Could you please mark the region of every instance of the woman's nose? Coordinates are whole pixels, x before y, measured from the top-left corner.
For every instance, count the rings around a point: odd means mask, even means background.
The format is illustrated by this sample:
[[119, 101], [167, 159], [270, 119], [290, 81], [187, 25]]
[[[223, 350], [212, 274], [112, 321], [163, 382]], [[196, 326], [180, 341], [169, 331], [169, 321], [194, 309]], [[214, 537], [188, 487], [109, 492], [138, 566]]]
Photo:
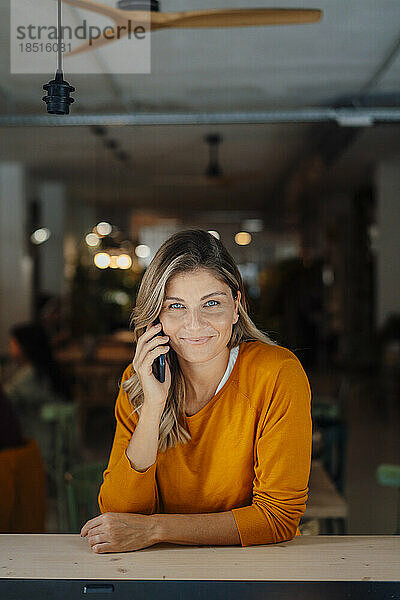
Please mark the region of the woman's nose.
[[199, 310], [188, 310], [185, 315], [186, 327], [187, 327], [194, 330], [198, 329], [203, 326], [205, 322], [204, 317]]

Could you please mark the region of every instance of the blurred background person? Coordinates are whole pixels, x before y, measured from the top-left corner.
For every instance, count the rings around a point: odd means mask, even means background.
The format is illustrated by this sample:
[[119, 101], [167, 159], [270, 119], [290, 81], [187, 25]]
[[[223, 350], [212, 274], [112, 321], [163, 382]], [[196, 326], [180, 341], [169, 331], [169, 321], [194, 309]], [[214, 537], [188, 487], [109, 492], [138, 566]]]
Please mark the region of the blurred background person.
[[49, 464], [52, 453], [51, 426], [41, 418], [41, 410], [44, 404], [70, 401], [70, 389], [68, 380], [62, 373], [58, 364], [54, 357], [48, 338], [42, 326], [35, 323], [15, 325], [10, 331], [9, 340], [9, 356], [11, 363], [11, 373], [9, 377], [4, 383], [4, 393], [13, 406], [20, 420], [24, 437], [37, 439], [45, 463]]

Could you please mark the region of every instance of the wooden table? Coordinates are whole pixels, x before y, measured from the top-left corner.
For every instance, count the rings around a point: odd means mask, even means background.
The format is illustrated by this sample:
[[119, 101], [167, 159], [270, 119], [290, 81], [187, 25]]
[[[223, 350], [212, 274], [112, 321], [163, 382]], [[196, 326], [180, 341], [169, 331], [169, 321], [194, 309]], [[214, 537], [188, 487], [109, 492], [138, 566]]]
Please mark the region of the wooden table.
[[98, 555], [91, 551], [86, 540], [75, 534], [2, 534], [0, 538], [0, 596], [1, 600], [40, 599], [74, 600], [90, 593], [105, 598], [150, 600], [154, 598], [200, 600], [214, 598], [221, 600], [297, 599], [336, 599], [351, 598], [400, 599], [400, 536], [299, 536], [288, 542], [243, 548], [238, 546], [188, 546], [160, 544], [135, 552], [102, 554]]

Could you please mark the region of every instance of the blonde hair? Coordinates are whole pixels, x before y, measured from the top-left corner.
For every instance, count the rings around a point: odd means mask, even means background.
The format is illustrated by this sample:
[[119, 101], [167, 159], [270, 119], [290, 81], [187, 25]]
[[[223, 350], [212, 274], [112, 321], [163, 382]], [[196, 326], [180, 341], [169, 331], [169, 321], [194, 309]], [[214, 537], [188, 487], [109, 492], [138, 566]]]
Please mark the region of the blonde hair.
[[[135, 349], [139, 337], [146, 331], [146, 326], [154, 321], [161, 311], [167, 282], [178, 273], [193, 271], [200, 268], [207, 269], [218, 279], [230, 287], [233, 297], [237, 298], [237, 291], [242, 292], [238, 308], [239, 316], [237, 323], [233, 325], [231, 337], [227, 346], [230, 349], [245, 341], [259, 341], [273, 345], [277, 344], [268, 335], [259, 330], [249, 317], [243, 282], [239, 271], [231, 255], [220, 241], [206, 231], [199, 229], [188, 229], [174, 234], [161, 245], [144, 274], [137, 295], [136, 303], [131, 316], [130, 325], [133, 331]], [[165, 406], [160, 420], [158, 450], [163, 451], [178, 444], [188, 442], [191, 438], [184, 416], [185, 412], [185, 384], [176, 353], [171, 347], [166, 356], [171, 372], [171, 384]], [[132, 368], [132, 376], [123, 383], [123, 387], [133, 408], [139, 415], [144, 398], [142, 388], [137, 375]]]

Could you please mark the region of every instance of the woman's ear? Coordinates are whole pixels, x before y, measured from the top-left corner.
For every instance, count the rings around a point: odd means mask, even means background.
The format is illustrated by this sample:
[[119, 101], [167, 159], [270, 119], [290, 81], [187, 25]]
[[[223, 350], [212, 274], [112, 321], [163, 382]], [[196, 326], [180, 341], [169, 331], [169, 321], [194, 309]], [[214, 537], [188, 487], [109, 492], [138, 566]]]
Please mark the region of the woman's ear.
[[235, 309], [234, 324], [236, 324], [239, 319], [239, 306], [241, 297], [241, 293], [240, 290], [237, 290], [237, 295], [235, 301]]

